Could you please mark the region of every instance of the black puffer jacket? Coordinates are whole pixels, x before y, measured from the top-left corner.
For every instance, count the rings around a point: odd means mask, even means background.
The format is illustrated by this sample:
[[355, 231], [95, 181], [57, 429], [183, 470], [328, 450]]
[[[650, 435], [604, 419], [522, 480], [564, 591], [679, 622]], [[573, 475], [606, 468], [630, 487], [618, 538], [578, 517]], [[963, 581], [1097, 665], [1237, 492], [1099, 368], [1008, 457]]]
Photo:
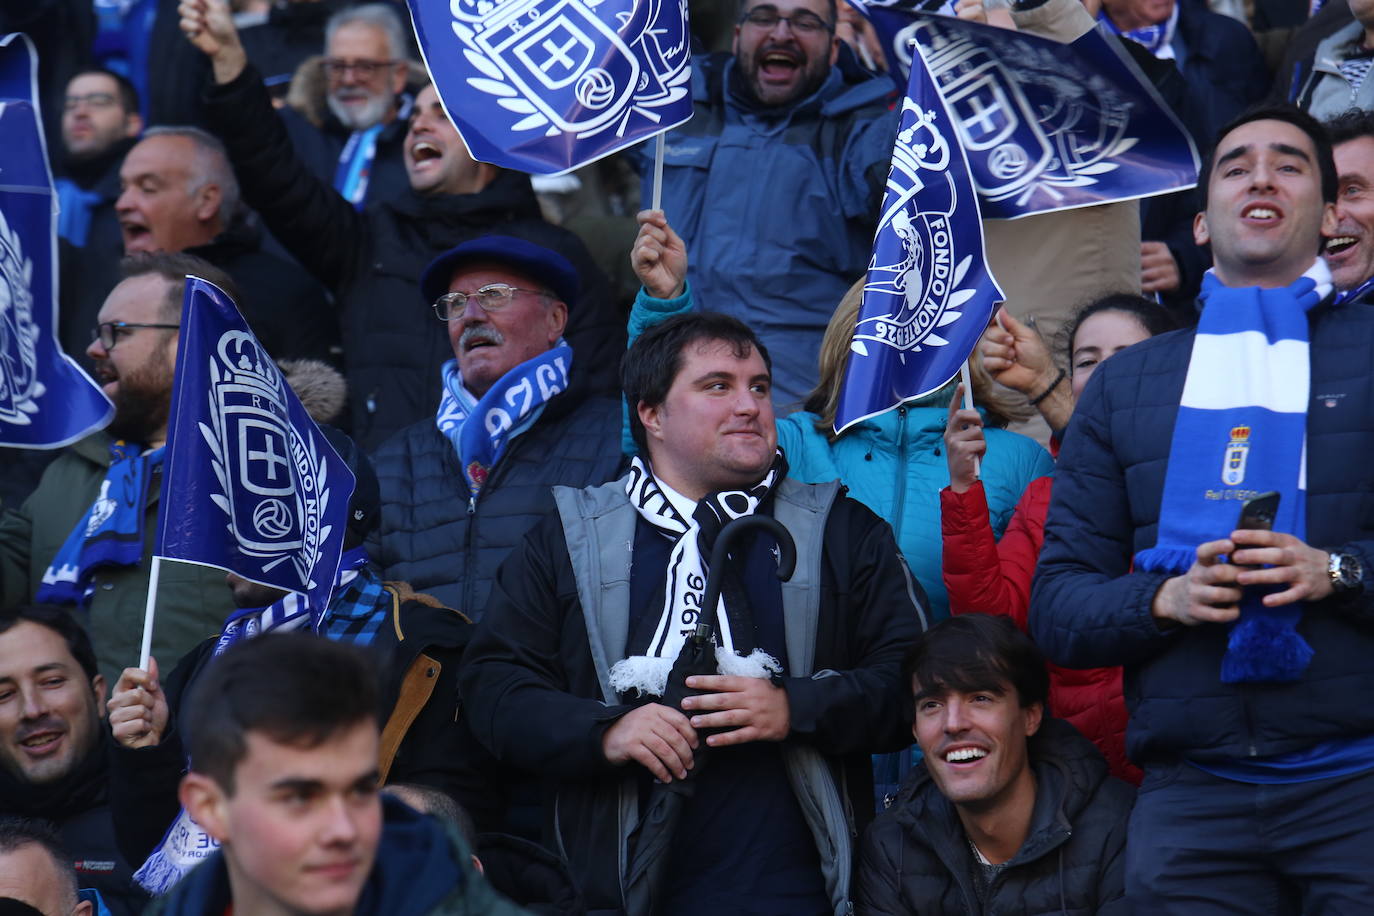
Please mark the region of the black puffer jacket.
[[982, 914], [1113, 914], [1129, 912], [1124, 899], [1124, 856], [1127, 824], [1135, 790], [1110, 776], [1101, 754], [1066, 721], [1046, 718], [1028, 746], [1038, 788], [1030, 830], [1020, 850], [994, 879], [983, 904], [975, 890], [972, 853], [954, 807], [939, 790], [923, 763], [912, 770], [892, 807], [877, 818], [865, 834], [854, 902], [857, 916], [908, 914], [975, 916]]
[[377, 539], [368, 546], [386, 578], [404, 580], [475, 619], [480, 619], [498, 566], [541, 517], [554, 509], [551, 486], [585, 487], [614, 479], [622, 461], [619, 446], [621, 415], [618, 401], [587, 396], [581, 351], [575, 350], [569, 390], [551, 400], [534, 426], [510, 442], [475, 503], [470, 505], [468, 488], [452, 443], [437, 430], [433, 416], [420, 420], [386, 443], [374, 457], [383, 505]]
[[[1124, 665], [1124, 689], [1129, 715], [1127, 753], [1138, 765], [1169, 758], [1222, 759], [1285, 753], [1333, 738], [1374, 733], [1374, 666], [1374, 466], [1362, 458], [1374, 453], [1374, 379], [1369, 356], [1374, 350], [1374, 310], [1364, 303], [1334, 307], [1326, 302], [1310, 310], [1310, 399], [1307, 411], [1306, 484], [1306, 542], [1314, 547], [1353, 552], [1365, 569], [1363, 589], [1306, 605], [1296, 630], [1316, 652], [1301, 679], [1293, 683], [1231, 684], [1220, 682], [1221, 660], [1227, 649], [1229, 626], [1214, 623], [1162, 632], [1151, 615], [1152, 599], [1168, 574], [1132, 571], [1132, 555], [1155, 544], [1174, 427], [1194, 342], [1194, 332], [1171, 332], [1130, 347], [1095, 371], [1076, 407], [1061, 450], [1031, 602], [1030, 632], [1053, 663], [1076, 668]], [[1218, 482], [1225, 441], [1217, 441], [1215, 451]]]
[[361, 214], [309, 170], [295, 152], [280, 119], [274, 113], [259, 74], [249, 65], [234, 82], [209, 88], [205, 108], [213, 129], [227, 146], [246, 202], [257, 210], [282, 245], [335, 294], [339, 306], [354, 439], [371, 451], [397, 431], [436, 412], [440, 396], [439, 366], [453, 355], [445, 324], [437, 320], [418, 290], [420, 272], [436, 255], [468, 239], [491, 233], [517, 236], [561, 253], [577, 268], [583, 290], [571, 308], [565, 336], [600, 389], [614, 391], [616, 369], [625, 345], [624, 317], [612, 306], [608, 285], [579, 238], [542, 220], [527, 176], [505, 171], [478, 194], [420, 196], [409, 189], [392, 199], [371, 198]]

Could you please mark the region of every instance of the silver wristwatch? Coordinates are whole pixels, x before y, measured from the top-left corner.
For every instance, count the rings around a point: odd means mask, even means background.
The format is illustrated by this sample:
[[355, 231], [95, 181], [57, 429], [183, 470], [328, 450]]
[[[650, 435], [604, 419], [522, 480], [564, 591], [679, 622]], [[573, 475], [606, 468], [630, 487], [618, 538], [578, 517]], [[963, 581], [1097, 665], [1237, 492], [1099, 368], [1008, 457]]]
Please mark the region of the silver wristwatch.
[[1355, 554], [1334, 551], [1329, 551], [1328, 572], [1333, 590], [1337, 593], [1345, 593], [1361, 587], [1364, 573], [1363, 565]]

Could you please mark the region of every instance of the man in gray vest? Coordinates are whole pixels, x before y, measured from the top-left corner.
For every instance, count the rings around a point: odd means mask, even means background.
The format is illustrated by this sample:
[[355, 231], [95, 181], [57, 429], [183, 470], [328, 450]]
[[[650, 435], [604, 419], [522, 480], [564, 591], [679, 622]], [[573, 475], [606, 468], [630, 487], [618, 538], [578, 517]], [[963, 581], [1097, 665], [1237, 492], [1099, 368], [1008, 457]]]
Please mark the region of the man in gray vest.
[[[643, 454], [621, 480], [587, 489], [555, 488], [558, 511], [534, 529], [503, 565], [465, 661], [462, 690], [472, 730], [503, 763], [538, 776], [546, 790], [547, 844], [565, 855], [590, 911], [633, 912], [650, 903], [657, 912], [845, 913], [856, 831], [871, 818], [869, 754], [909, 744], [902, 709], [901, 658], [918, 633], [924, 610], [889, 527], [833, 483], [805, 486], [787, 478], [786, 459], [776, 446], [769, 357], [750, 329], [727, 315], [696, 313], [671, 318], [639, 336], [621, 364], [633, 432]], [[712, 546], [726, 521], [755, 514], [781, 522], [795, 542], [797, 565], [788, 582], [777, 579], [782, 549], [773, 535], [754, 529], [733, 540], [719, 607], [702, 612]], [[689, 695], [678, 704], [664, 697], [670, 669], [701, 617], [716, 633], [711, 672], [686, 678]], [[677, 805], [660, 804], [667, 793], [680, 795]]]

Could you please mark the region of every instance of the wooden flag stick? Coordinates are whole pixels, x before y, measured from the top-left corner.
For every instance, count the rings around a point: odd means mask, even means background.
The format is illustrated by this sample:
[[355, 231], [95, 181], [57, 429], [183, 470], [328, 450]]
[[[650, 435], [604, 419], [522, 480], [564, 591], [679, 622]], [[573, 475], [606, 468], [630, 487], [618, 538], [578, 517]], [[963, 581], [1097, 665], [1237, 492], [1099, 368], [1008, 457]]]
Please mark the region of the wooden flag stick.
[[[972, 353], [960, 368], [960, 375], [963, 387], [963, 409], [974, 410], [970, 367], [971, 365]], [[974, 470], [976, 478], [981, 476], [981, 461], [975, 456], [974, 461]]]
[[147, 671], [151, 654], [153, 628], [157, 590], [159, 581], [161, 557], [155, 555], [152, 560], [147, 597], [145, 608], [145, 616], [139, 666], [141, 670]]
[[659, 133], [656, 138], [652, 194], [652, 209], [661, 210], [662, 182], [665, 151], [665, 133]]

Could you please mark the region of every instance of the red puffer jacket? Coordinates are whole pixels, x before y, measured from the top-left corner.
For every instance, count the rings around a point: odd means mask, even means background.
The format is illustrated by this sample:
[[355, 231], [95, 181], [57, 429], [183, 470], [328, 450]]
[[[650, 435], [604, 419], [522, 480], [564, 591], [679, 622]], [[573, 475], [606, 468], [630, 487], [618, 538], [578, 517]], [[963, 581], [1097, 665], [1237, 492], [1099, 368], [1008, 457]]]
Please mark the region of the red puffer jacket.
[[[1052, 477], [1039, 477], [1030, 483], [1017, 506], [1000, 542], [994, 539], [982, 482], [976, 482], [967, 492], [958, 495], [947, 487], [940, 492], [943, 542], [943, 575], [952, 614], [983, 613], [1010, 617], [1023, 632], [1027, 631], [1031, 585], [1043, 539], [1043, 528], [1051, 497]], [[1125, 756], [1125, 735], [1127, 720], [1120, 668], [1071, 669], [1050, 665], [1050, 708], [1053, 715], [1068, 720], [1103, 752], [1113, 775], [1139, 786], [1142, 774]]]

